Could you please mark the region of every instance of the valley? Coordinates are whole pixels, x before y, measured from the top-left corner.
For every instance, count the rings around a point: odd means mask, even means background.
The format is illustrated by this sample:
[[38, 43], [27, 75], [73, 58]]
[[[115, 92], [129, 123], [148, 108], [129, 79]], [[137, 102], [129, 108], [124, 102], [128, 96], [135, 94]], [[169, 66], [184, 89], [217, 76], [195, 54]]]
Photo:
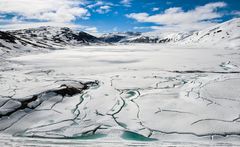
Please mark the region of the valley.
[[[85, 34], [79, 38], [73, 37], [60, 36], [61, 43], [57, 43], [47, 35], [37, 35], [36, 39], [29, 39], [27, 34], [24, 39], [20, 33], [11, 34], [8, 40], [1, 40], [2, 52], [0, 68], [0, 146], [19, 144], [40, 145], [55, 145], [59, 143], [71, 145], [92, 146], [98, 144], [104, 146], [110, 146], [114, 144], [120, 146], [156, 146], [160, 143], [167, 146], [171, 145], [200, 146], [204, 145], [215, 146], [235, 146], [240, 145], [240, 71], [239, 18], [226, 23], [208, 29], [180, 40], [166, 43], [135, 43], [131, 42], [110, 44], [100, 39]], [[32, 43], [25, 46], [26, 41]], [[21, 48], [30, 50], [25, 52]]]

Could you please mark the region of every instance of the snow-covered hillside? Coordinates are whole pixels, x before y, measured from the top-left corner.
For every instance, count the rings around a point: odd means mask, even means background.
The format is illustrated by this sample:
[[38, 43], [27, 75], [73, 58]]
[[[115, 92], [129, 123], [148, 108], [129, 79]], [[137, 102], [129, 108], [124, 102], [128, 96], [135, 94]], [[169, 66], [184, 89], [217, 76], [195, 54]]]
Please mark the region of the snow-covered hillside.
[[128, 42], [129, 39], [134, 38], [141, 35], [141, 33], [137, 32], [125, 32], [123, 33], [119, 32], [115, 32], [117, 33], [112, 33], [104, 34], [100, 37], [98, 38], [105, 42], [110, 43], [117, 43]]
[[231, 20], [203, 30], [194, 32], [186, 32], [166, 33], [162, 33], [158, 31], [144, 33], [138, 36], [127, 39], [125, 42], [136, 43], [173, 43], [189, 45], [207, 45], [207, 46], [211, 45], [224, 44], [228, 46], [240, 46], [240, 18], [236, 18]]
[[103, 43], [101, 40], [96, 37], [84, 32], [72, 30], [68, 28], [52, 27], [40, 27], [36, 28], [33, 28], [20, 30], [8, 31], [0, 31], [0, 51], [1, 57], [6, 56], [14, 56], [19, 55], [23, 53], [35, 52], [35, 51], [39, 52], [51, 50], [55, 49], [64, 48], [67, 46], [71, 46], [86, 45], [92, 44]]
[[34, 42], [44, 44], [48, 44], [53, 46], [57, 46], [76, 45], [83, 44], [96, 43], [100, 43], [101, 41], [96, 37], [82, 31], [76, 31], [66, 27], [54, 27], [46, 26], [48, 27], [43, 27], [27, 29], [12, 31], [10, 32], [13, 34], [19, 37], [24, 39], [33, 41]]
[[100, 38], [102, 41], [110, 43], [161, 43], [176, 42], [182, 40], [187, 37], [191, 35], [191, 33], [183, 33], [185, 32], [177, 33], [170, 33], [152, 32], [147, 32], [143, 33], [137, 32], [128, 32], [122, 33], [119, 32], [115, 33], [110, 33], [102, 35]]
[[125, 42], [136, 43], [162, 43], [177, 42], [182, 40], [187, 37], [191, 35], [191, 33], [181, 33], [183, 32], [179, 33], [163, 33], [156, 31], [158, 32], [151, 32], [143, 33], [142, 35], [127, 39], [126, 41], [125, 39]]
[[239, 46], [240, 38], [240, 18], [236, 18], [229, 21], [204, 29], [200, 31], [192, 32], [181, 32], [171, 33], [158, 31], [143, 33], [140, 35], [134, 37], [130, 37], [126, 39], [120, 41], [120, 42], [137, 43], [173, 43], [191, 45], [199, 45], [197, 44], [206, 45], [214, 45], [225, 42], [225, 45], [232, 46]]
[[197, 45], [199, 44], [207, 46], [208, 45], [218, 45], [218, 44], [237, 47], [240, 47], [240, 18], [236, 18], [231, 20], [212, 27], [196, 32], [195, 32], [190, 36], [181, 41], [181, 43], [186, 44], [192, 44]]
[[41, 51], [48, 50], [52, 49], [52, 46], [45, 44], [35, 42], [35, 41], [23, 39], [21, 37], [17, 37], [11, 33], [9, 32], [4, 32], [0, 31], [0, 55], [1, 57], [17, 55], [24, 53], [33, 52], [37, 52]]

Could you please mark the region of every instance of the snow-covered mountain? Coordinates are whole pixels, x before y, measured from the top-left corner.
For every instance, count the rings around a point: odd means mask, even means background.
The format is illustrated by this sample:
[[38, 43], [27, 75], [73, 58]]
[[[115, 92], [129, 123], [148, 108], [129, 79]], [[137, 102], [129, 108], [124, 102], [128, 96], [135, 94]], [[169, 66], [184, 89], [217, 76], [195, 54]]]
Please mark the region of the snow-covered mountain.
[[199, 31], [195, 32], [190, 36], [181, 41], [183, 42], [181, 43], [188, 44], [200, 44], [211, 45], [224, 44], [222, 43], [232, 46], [240, 46], [240, 18], [236, 18], [228, 21], [206, 29]]
[[158, 31], [152, 32], [142, 33], [141, 35], [124, 40], [124, 42], [135, 43], [170, 43], [191, 44], [197, 44], [197, 43], [201, 44], [212, 45], [224, 42], [231, 45], [238, 46], [240, 41], [240, 18], [236, 18], [217, 25], [200, 31], [192, 32], [186, 32], [166, 33], [162, 33]]
[[236, 18], [231, 20], [203, 30], [195, 32], [179, 32], [173, 33], [163, 32], [165, 33], [159, 31], [143, 33], [135, 32], [126, 32], [120, 33], [122, 32], [111, 33], [105, 34], [99, 37], [96, 37], [84, 32], [80, 31], [73, 30], [69, 28], [63, 27], [64, 28], [56, 27], [41, 27], [37, 28], [27, 29], [12, 31], [8, 32], [15, 36], [24, 40], [30, 41], [37, 44], [54, 46], [77, 45], [81, 44], [100, 43], [167, 43], [171, 42], [178, 43], [180, 42], [185, 44], [200, 43], [215, 44], [219, 42], [226, 41], [232, 41], [237, 42], [233, 40], [239, 39], [240, 33], [239, 28], [240, 22], [240, 18]]
[[51, 27], [47, 26], [45, 27], [33, 28], [20, 30], [8, 31], [2, 32], [4, 31], [0, 31], [0, 54], [2, 57], [5, 56], [13, 55], [14, 56], [23, 53], [48, 50], [54, 49], [67, 46], [68, 45], [76, 46], [77, 45], [84, 45], [96, 43], [102, 43], [102, 41], [96, 37], [84, 32], [80, 31], [75, 31], [65, 27], [64, 28], [56, 27]]
[[195, 32], [188, 32], [166, 33], [157, 32], [139, 33], [130, 32], [118, 33], [113, 33], [105, 34], [100, 37], [96, 37], [87, 33], [80, 31], [73, 30], [69, 28], [63, 27], [64, 28], [56, 27], [43, 27], [27, 29], [11, 31], [3, 32], [2, 30], [0, 33], [0, 54], [8, 55], [14, 53], [29, 52], [43, 50], [47, 50], [62, 47], [69, 45], [73, 46], [82, 45], [96, 44], [111, 43], [174, 43], [186, 45], [196, 45], [207, 46], [223, 44], [228, 47], [234, 46], [235, 47], [240, 47], [240, 18], [236, 18], [231, 20], [203, 30]]
[[191, 35], [192, 34], [188, 32], [186, 33], [169, 33], [153, 32], [146, 32], [148, 33], [143, 33], [142, 35], [132, 38], [130, 38], [124, 42], [137, 43], [162, 43], [175, 42], [180, 41], [187, 37]]
[[27, 29], [12, 31], [10, 32], [13, 34], [24, 39], [33, 41], [37, 43], [45, 44], [49, 44], [55, 46], [75, 45], [82, 44], [96, 43], [100, 43], [101, 41], [96, 37], [82, 31], [75, 31], [69, 28], [65, 27], [61, 28], [62, 27], [52, 27], [49, 26], [45, 27], [41, 27], [37, 28]]
[[101, 40], [108, 43], [161, 43], [176, 42], [182, 40], [192, 34], [190, 33], [170, 33], [152, 32], [141, 33], [139, 32], [127, 32], [123, 33], [117, 32], [118, 33], [113, 33], [105, 34], [100, 37]]
[[139, 32], [115, 32], [117, 33], [112, 33], [104, 34], [100, 37], [98, 38], [105, 42], [110, 43], [114, 43], [129, 42], [126, 40], [140, 36], [142, 34]]
[[0, 55], [1, 57], [11, 55], [19, 54], [28, 52], [32, 52], [41, 50], [52, 49], [52, 46], [45, 44], [37, 43], [30, 40], [23, 39], [12, 34], [13, 33], [0, 31]]

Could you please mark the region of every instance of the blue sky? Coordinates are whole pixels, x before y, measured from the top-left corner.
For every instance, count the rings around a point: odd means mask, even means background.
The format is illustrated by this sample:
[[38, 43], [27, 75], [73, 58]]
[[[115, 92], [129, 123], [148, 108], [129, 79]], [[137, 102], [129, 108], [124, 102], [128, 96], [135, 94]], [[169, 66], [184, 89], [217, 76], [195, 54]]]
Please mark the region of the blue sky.
[[240, 0], [227, 0], [223, 1], [213, 0], [118, 0], [106, 0], [102, 1], [86, 0], [0, 0], [0, 29], [17, 29], [41, 26], [43, 25], [58, 26], [65, 26], [84, 30], [93, 33], [97, 33], [133, 31], [145, 32], [148, 31], [192, 31], [202, 29], [233, 18], [240, 16]]

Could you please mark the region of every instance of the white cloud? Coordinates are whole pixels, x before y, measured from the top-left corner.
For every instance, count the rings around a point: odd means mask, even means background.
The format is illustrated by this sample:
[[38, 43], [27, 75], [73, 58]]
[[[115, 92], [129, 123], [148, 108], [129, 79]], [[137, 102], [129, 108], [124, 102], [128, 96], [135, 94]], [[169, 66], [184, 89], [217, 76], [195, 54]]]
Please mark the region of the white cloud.
[[217, 2], [215, 3], [210, 3], [203, 6], [199, 6], [192, 10], [186, 11], [179, 7], [175, 7], [167, 9], [162, 13], [154, 15], [150, 15], [147, 13], [133, 13], [126, 15], [129, 18], [135, 19], [139, 22], [147, 22], [154, 23], [161, 26], [154, 27], [154, 29], [160, 29], [164, 30], [165, 29], [169, 31], [170, 30], [176, 30], [180, 29], [180, 31], [189, 31], [202, 29], [202, 28], [216, 24], [217, 23], [210, 21], [214, 19], [221, 18], [222, 14], [215, 11], [219, 8], [222, 8], [226, 6], [226, 3], [222, 2]]
[[158, 8], [154, 7], [156, 8], [152, 8], [152, 11], [158, 11], [160, 9]]
[[240, 16], [240, 11], [232, 11], [231, 14], [236, 16]]
[[121, 0], [123, 1], [119, 2], [125, 6], [130, 7], [131, 5], [131, 1], [133, 0]]
[[104, 5], [104, 2], [102, 1], [98, 1], [98, 2], [91, 4], [86, 7], [90, 8], [94, 8], [95, 7]]
[[103, 5], [105, 6], [101, 6], [95, 11], [101, 14], [104, 14], [110, 12], [111, 7], [107, 5]]
[[91, 9], [93, 12], [97, 12], [98, 13], [103, 14], [107, 13], [111, 11], [111, 7], [115, 5], [109, 2], [101, 1], [97, 1], [97, 2], [89, 4], [88, 6], [87, 4], [87, 8]]
[[[78, 29], [88, 30], [92, 27], [77, 25], [72, 22], [79, 18], [84, 19], [89, 18], [90, 14], [86, 8], [83, 8], [84, 2], [83, 0], [0, 0], [0, 16], [4, 16], [0, 18], [0, 29], [5, 30], [20, 29], [37, 27], [44, 26], [67, 27]], [[14, 17], [10, 18], [4, 17], [8, 14], [14, 14]], [[96, 27], [94, 31], [97, 31]]]
[[11, 19], [7, 18], [5, 17], [7, 16], [3, 16], [1, 17], [0, 15], [0, 25], [1, 23], [0, 27], [2, 27], [2, 25], [5, 25], [18, 23], [22, 22], [22, 19], [16, 16], [15, 16], [12, 18]]
[[138, 27], [136, 25], [133, 29], [137, 30], [146, 29], [152, 29], [150, 25], [150, 27], [140, 27], [142, 26]]
[[25, 19], [34, 19], [43, 21], [56, 22], [70, 22], [75, 20], [78, 18], [85, 18], [89, 16], [91, 14], [89, 14], [87, 9], [81, 7], [82, 2], [81, 1], [73, 0], [0, 0], [0, 14], [7, 14], [12, 13], [16, 15], [16, 16], [20, 16], [24, 18]]

